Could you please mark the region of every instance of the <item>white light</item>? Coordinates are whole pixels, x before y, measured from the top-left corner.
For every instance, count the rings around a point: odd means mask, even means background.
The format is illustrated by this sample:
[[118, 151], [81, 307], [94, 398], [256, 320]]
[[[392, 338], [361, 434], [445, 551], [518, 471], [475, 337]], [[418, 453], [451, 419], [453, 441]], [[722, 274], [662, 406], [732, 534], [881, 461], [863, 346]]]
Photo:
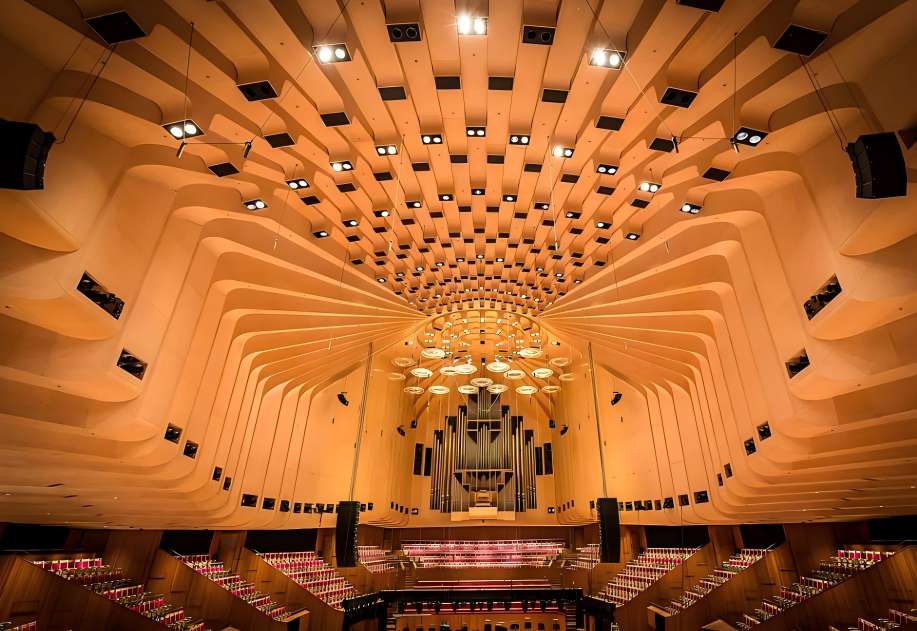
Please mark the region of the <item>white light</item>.
[[654, 193], [658, 191], [659, 190], [659, 186], [655, 184], [651, 184], [649, 188], [650, 192]]
[[332, 50], [326, 46], [322, 46], [318, 51], [319, 60], [324, 63], [331, 61], [333, 54]]
[[441, 136], [436, 136], [434, 137], [433, 138], [433, 143], [436, 144], [443, 142]]
[[298, 181], [299, 186], [304, 188], [307, 187], [308, 187], [308, 182], [302, 179]]
[[380, 212], [380, 216], [383, 217], [388, 217], [390, 213], [389, 212], [388, 210], [383, 210]]
[[250, 210], [256, 210], [256, 208], [255, 204], [251, 203], [253, 204], [247, 204], [246, 207]]
[[473, 22], [473, 26], [475, 34], [480, 35], [486, 34], [487, 30], [487, 23], [485, 19], [481, 17], [476, 17]]
[[650, 191], [650, 186], [648, 182], [642, 182], [640, 185], [640, 190], [646, 192]]
[[522, 136], [521, 138], [521, 142], [524, 144], [528, 144], [529, 142], [529, 137], [527, 136]]
[[621, 54], [614, 52], [609, 56], [608, 62], [609, 66], [616, 68], [620, 66], [622, 62]]
[[691, 205], [686, 203], [682, 206], [681, 210], [685, 213], [690, 213], [692, 208]]
[[510, 143], [515, 143], [519, 141], [519, 138], [516, 136], [511, 136], [510, 141], [512, 142]]
[[387, 153], [391, 155], [395, 155], [397, 153], [397, 149], [394, 145], [390, 145], [387, 149]]
[[741, 131], [736, 135], [736, 139], [740, 141], [743, 141], [748, 138], [749, 134], [745, 131]]
[[599, 66], [604, 66], [607, 60], [607, 55], [604, 49], [595, 49], [592, 56], [592, 61], [594, 65]]
[[599, 173], [606, 173], [607, 171], [607, 169], [603, 166], [599, 166], [597, 170], [598, 170]]
[[485, 130], [483, 129], [479, 129], [476, 131], [476, 135], [479, 136], [484, 136], [485, 134]]
[[174, 125], [169, 128], [169, 131], [175, 138], [179, 139], [183, 137], [184, 133], [180, 125]]
[[424, 135], [422, 138], [423, 143], [428, 144], [431, 142], [431, 137], [427, 135]]
[[192, 123], [188, 122], [184, 124], [184, 130], [185, 134], [190, 135], [195, 135], [198, 131], [197, 127]]
[[416, 201], [411, 205], [416, 208], [417, 208], [421, 207], [421, 203], [417, 201]]
[[556, 157], [563, 157], [564, 153], [564, 148], [560, 146], [555, 146], [553, 150], [553, 155]]
[[460, 34], [466, 35], [470, 33], [472, 28], [472, 20], [470, 16], [466, 15], [460, 15], [457, 21], [458, 30]]
[[386, 151], [387, 150], [383, 147], [377, 147], [377, 153], [380, 155], [385, 155]]
[[342, 60], [346, 57], [346, 52], [344, 48], [340, 47], [339, 47], [335, 49], [334, 54], [337, 59]]
[[344, 170], [348, 170], [352, 169], [352, 165], [350, 163], [346, 162], [342, 164]]
[[299, 187], [298, 183], [294, 182], [290, 182], [289, 185], [290, 188], [295, 190], [296, 189]]
[[573, 154], [573, 150], [569, 148], [567, 148], [563, 150], [563, 153], [565, 157], [571, 157]]
[[475, 134], [474, 130], [469, 128], [466, 133], [467, 133], [468, 136], [472, 136]]
[[341, 164], [342, 163], [334, 162], [336, 163], [332, 163], [332, 166], [333, 170], [337, 171], [341, 171], [343, 168]]
[[762, 140], [761, 136], [757, 135], [754, 135], [749, 138], [749, 142], [752, 144], [756, 144], [760, 142]]
[[259, 209], [263, 209], [267, 206], [266, 205], [263, 201], [259, 200], [255, 202], [255, 206]]

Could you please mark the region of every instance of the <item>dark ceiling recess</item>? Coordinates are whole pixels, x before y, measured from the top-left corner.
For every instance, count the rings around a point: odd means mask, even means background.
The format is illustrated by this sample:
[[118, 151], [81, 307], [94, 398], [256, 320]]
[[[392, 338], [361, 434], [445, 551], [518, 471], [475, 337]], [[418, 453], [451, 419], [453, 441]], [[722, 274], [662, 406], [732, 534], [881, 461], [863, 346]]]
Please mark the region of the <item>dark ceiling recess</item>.
[[722, 7], [725, 1], [726, 0], [676, 0], [676, 3], [683, 6], [699, 9], [712, 12], [718, 12]]
[[601, 115], [596, 121], [595, 125], [597, 128], [615, 131], [619, 130], [623, 124], [624, 120], [623, 118]]
[[85, 21], [107, 44], [111, 45], [130, 40], [145, 37], [146, 33], [128, 13], [124, 10], [85, 19]]
[[543, 89], [542, 100], [543, 102], [554, 103], [565, 103], [567, 99], [568, 91], [564, 90], [550, 89]]
[[326, 127], [341, 126], [350, 124], [350, 120], [345, 112], [332, 112], [334, 113], [321, 114], [321, 119]]
[[662, 104], [685, 108], [689, 107], [697, 96], [697, 92], [670, 87], [668, 87], [663, 94], [660, 100]]
[[232, 163], [224, 162], [208, 166], [208, 169], [218, 177], [224, 177], [240, 173], [239, 171]]
[[277, 94], [271, 83], [266, 80], [254, 82], [237, 85], [237, 87], [248, 101], [258, 101], [276, 98]]
[[279, 133], [271, 134], [264, 136], [265, 140], [274, 148], [279, 148], [295, 144], [293, 139], [289, 133], [285, 132], [281, 132]]
[[488, 82], [488, 89], [498, 91], [510, 91], [513, 89], [514, 81], [513, 77], [489, 77]]
[[422, 39], [420, 27], [418, 23], [399, 23], [395, 24], [387, 24], [387, 28], [390, 41], [395, 43], [406, 42], [418, 42]]
[[456, 76], [438, 76], [434, 78], [435, 82], [435, 86], [437, 90], [456, 90], [461, 88], [461, 84], [460, 77]]
[[528, 44], [547, 45], [552, 45], [554, 41], [555, 31], [555, 27], [551, 27], [528, 25], [523, 26], [522, 43]]
[[400, 86], [393, 86], [391, 87], [380, 87], [379, 90], [380, 96], [383, 101], [406, 100], [406, 93], [404, 88]]
[[824, 42], [827, 37], [827, 33], [819, 31], [795, 24], [790, 24], [774, 44], [774, 48], [797, 54], [804, 56], [811, 56], [819, 46]]

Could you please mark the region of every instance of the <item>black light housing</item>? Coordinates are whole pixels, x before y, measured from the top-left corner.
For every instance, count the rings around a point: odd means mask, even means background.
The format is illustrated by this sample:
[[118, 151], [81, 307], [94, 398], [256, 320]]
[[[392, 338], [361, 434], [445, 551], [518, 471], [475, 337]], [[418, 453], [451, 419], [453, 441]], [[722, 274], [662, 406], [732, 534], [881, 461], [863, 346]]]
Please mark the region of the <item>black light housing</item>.
[[337, 63], [351, 61], [351, 56], [346, 44], [342, 43], [330, 44], [313, 46], [313, 51], [316, 58], [320, 63], [324, 64]]
[[424, 145], [437, 144], [442, 144], [443, 139], [441, 134], [424, 134], [421, 136], [421, 140]]
[[346, 397], [346, 392], [342, 391], [337, 394], [337, 398], [340, 403], [345, 406], [349, 406], [349, 401]]
[[618, 391], [614, 391], [612, 397], [611, 401], [611, 405], [614, 406], [618, 404], [622, 398], [623, 394], [622, 393]]

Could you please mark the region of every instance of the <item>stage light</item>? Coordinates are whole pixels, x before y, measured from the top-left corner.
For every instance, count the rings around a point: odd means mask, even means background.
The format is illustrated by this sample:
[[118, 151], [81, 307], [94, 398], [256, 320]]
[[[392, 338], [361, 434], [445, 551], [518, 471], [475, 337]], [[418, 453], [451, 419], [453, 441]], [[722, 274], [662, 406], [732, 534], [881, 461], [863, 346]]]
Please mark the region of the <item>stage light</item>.
[[635, 241], [639, 239], [641, 235], [639, 233], [633, 232], [629, 232], [625, 234], [625, 238], [632, 241]]
[[514, 135], [516, 134], [510, 136], [509, 141], [509, 145], [528, 145], [530, 142], [530, 137], [527, 135]]
[[592, 51], [590, 58], [589, 65], [599, 67], [603, 67], [617, 69], [622, 66], [626, 56], [625, 52], [612, 49], [597, 48]]
[[187, 119], [162, 125], [163, 128], [174, 138], [180, 140], [203, 135], [203, 130], [192, 119]]
[[578, 219], [581, 215], [581, 213], [576, 211], [566, 211], [565, 213], [565, 217], [569, 219]]
[[540, 210], [546, 211], [550, 209], [550, 204], [546, 202], [537, 202], [534, 204], [534, 208]]
[[337, 394], [337, 398], [340, 403], [345, 406], [349, 406], [349, 401], [346, 397], [346, 392], [342, 391]]
[[341, 161], [334, 161], [330, 163], [333, 170], [337, 172], [348, 171], [353, 169], [352, 163], [348, 160], [343, 160]]
[[505, 202], [512, 202], [516, 201], [516, 196], [514, 195], [508, 194], [502, 196], [502, 200]]
[[375, 280], [381, 284], [384, 284], [386, 281], [387, 280], [383, 277], [379, 277]]
[[263, 200], [259, 199], [253, 199], [248, 201], [243, 202], [243, 205], [249, 210], [253, 211], [265, 209], [267, 205]]
[[679, 210], [684, 213], [689, 214], [699, 214], [700, 210], [701, 210], [701, 206], [694, 204], [688, 203], [684, 203]]
[[615, 174], [617, 171], [617, 167], [613, 165], [605, 164], [599, 164], [596, 169], [596, 172], [602, 174]]
[[250, 140], [244, 143], [243, 145], [242, 158], [243, 160], [247, 159], [252, 149], [252, 141]]
[[623, 395], [622, 393], [618, 391], [614, 391], [613, 394], [611, 401], [611, 405], [613, 406], [617, 405], [620, 401]]
[[610, 227], [612, 223], [608, 222], [602, 221], [597, 221], [595, 224], [596, 227], [600, 229], [606, 229]]
[[438, 198], [439, 198], [440, 201], [452, 201], [454, 197], [450, 194], [439, 194]]
[[734, 137], [735, 142], [749, 146], [756, 146], [767, 136], [767, 132], [760, 131], [745, 127], [741, 127], [736, 133]]
[[466, 129], [466, 135], [470, 137], [485, 137], [486, 133], [486, 127], [471, 126], [467, 126]]
[[638, 188], [643, 192], [648, 192], [654, 194], [660, 190], [662, 185], [658, 183], [646, 181], [642, 181]]
[[376, 217], [384, 218], [390, 216], [390, 211], [386, 209], [383, 209], [379, 210], [374, 210], [373, 213]]
[[328, 232], [324, 230], [321, 230], [313, 232], [313, 236], [317, 238], [325, 238], [329, 236]]
[[343, 62], [352, 60], [349, 51], [343, 42], [338, 44], [329, 44], [313, 47], [313, 52], [320, 63], [325, 64]]
[[288, 180], [287, 179], [286, 183], [290, 189], [296, 190], [299, 189], [307, 188], [310, 186], [307, 180], [300, 178]]
[[419, 208], [422, 206], [422, 202], [418, 201], [406, 201], [406, 206], [410, 208]]
[[426, 145], [433, 144], [442, 144], [443, 139], [441, 134], [425, 134], [421, 136], [422, 143]]
[[568, 158], [572, 157], [574, 152], [573, 148], [558, 145], [553, 148], [552, 153], [554, 157], [563, 158]]
[[487, 26], [488, 18], [481, 16], [474, 16], [467, 14], [463, 14], [457, 18], [457, 29], [459, 34], [464, 36], [477, 35], [479, 36], [487, 34]]
[[179, 160], [180, 159], [182, 158], [187, 144], [185, 141], [182, 141], [179, 146], [176, 152], [176, 156]]
[[356, 219], [349, 219], [342, 221], [342, 222], [345, 227], [355, 227], [359, 225], [359, 221]]
[[500, 263], [504, 262], [504, 258], [502, 257], [498, 257], [494, 260], [496, 260], [496, 262]]
[[481, 188], [474, 188], [476, 189], [472, 189], [472, 195], [475, 196], [483, 196], [485, 193], [485, 189]]
[[398, 151], [397, 146], [393, 145], [381, 145], [376, 147], [376, 151], [380, 156], [391, 155], [397, 155]]

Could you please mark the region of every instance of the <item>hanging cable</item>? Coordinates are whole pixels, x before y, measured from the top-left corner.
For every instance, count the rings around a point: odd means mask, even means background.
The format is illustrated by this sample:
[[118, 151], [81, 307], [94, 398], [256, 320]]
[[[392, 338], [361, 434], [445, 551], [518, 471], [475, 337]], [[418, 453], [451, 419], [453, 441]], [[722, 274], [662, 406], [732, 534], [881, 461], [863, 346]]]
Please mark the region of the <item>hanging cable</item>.
[[[116, 49], [118, 44], [113, 44], [103, 50], [93, 67], [98, 66], [98, 71], [94, 72], [88, 87], [85, 93], [80, 99], [76, 111], [68, 124], [60, 140], [55, 141], [55, 144], [63, 144], [67, 139], [72, 128], [89, 96], [105, 68], [112, 57]], [[72, 105], [73, 101], [65, 108], [65, 113], [69, 110]], [[105, 57], [106, 52], [109, 54]], [[61, 121], [64, 119], [62, 115]]]

